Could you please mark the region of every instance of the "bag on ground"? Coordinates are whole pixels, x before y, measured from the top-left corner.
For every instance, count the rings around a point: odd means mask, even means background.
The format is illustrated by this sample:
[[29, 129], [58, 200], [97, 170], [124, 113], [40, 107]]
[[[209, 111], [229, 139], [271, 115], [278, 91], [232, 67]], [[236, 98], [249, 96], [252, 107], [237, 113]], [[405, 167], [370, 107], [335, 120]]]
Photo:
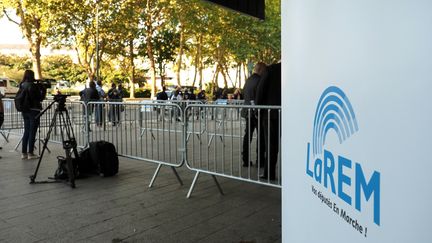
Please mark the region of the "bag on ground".
[[108, 176], [112, 176], [118, 173], [119, 165], [118, 154], [117, 154], [115, 146], [111, 143], [104, 141], [99, 141], [95, 142], [90, 142], [90, 155], [92, 162], [98, 165], [99, 173], [106, 177]]
[[80, 174], [83, 175], [99, 174], [99, 165], [94, 161], [92, 159], [90, 152], [90, 148], [86, 148], [79, 153], [78, 168]]
[[[57, 157], [58, 161], [58, 167], [54, 174], [54, 179], [59, 180], [66, 180], [69, 178], [67, 162], [66, 158], [63, 157], [63, 156], [59, 156]], [[72, 163], [74, 174], [74, 176], [76, 179], [79, 175], [78, 166], [77, 160], [74, 158], [72, 158]]]

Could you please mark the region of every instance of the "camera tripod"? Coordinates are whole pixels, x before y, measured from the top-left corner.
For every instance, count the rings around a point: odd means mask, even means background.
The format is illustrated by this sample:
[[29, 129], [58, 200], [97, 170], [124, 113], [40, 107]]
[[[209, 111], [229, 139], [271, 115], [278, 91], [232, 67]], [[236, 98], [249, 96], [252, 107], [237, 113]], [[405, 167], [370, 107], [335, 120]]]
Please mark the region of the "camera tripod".
[[[74, 155], [74, 158], [78, 158], [77, 144], [75, 138], [74, 134], [73, 129], [69, 115], [65, 105], [66, 99], [66, 95], [56, 95], [53, 102], [39, 114], [36, 118], [37, 120], [41, 116], [48, 110], [57, 102], [58, 106], [56, 107], [55, 112], [52, 119], [46, 136], [43, 143], [43, 147], [34, 174], [30, 176], [30, 184], [50, 183], [57, 182], [65, 182], [69, 184], [72, 188], [75, 188], [75, 173], [74, 175], [75, 167], [74, 169], [72, 154]], [[58, 124], [60, 132], [63, 148], [65, 150], [67, 170], [68, 177], [67, 181], [61, 180], [56, 179], [47, 181], [36, 181], [37, 174], [45, 151], [50, 138], [51, 132], [55, 129]]]

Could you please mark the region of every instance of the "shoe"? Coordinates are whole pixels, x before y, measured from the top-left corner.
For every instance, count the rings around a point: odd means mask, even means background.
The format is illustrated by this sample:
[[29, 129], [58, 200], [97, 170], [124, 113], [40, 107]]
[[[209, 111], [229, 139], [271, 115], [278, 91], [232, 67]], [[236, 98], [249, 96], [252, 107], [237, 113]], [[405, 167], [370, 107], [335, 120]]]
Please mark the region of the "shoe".
[[27, 153], [23, 153], [21, 156], [21, 159], [26, 160], [28, 157]]
[[27, 157], [27, 159], [31, 160], [32, 159], [38, 159], [39, 157], [39, 156], [32, 153], [29, 153]]

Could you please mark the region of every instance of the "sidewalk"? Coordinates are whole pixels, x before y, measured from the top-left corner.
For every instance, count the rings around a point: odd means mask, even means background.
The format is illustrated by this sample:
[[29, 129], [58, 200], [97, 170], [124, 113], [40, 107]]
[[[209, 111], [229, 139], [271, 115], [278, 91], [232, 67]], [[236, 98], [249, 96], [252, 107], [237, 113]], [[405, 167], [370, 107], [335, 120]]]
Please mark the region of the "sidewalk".
[[[117, 176], [106, 178], [96, 176], [76, 181], [77, 189], [72, 189], [63, 183], [29, 185], [29, 176], [33, 173], [38, 160], [21, 160], [19, 152], [12, 151], [19, 139], [11, 135], [9, 143], [4, 144], [0, 153], [0, 193], [0, 242], [7, 242], [281, 242], [281, 191], [278, 189], [218, 178], [225, 195], [220, 195], [210, 176], [202, 174], [190, 199], [185, 199], [194, 174], [184, 166], [177, 171], [184, 182], [183, 187], [179, 184], [171, 169], [163, 166], [153, 188], [148, 189], [148, 185], [157, 166], [150, 163], [127, 159], [120, 157], [120, 170]], [[50, 144], [51, 154], [45, 153], [37, 180], [46, 180], [48, 176], [52, 176], [57, 166], [56, 157], [64, 154], [60, 145]]]

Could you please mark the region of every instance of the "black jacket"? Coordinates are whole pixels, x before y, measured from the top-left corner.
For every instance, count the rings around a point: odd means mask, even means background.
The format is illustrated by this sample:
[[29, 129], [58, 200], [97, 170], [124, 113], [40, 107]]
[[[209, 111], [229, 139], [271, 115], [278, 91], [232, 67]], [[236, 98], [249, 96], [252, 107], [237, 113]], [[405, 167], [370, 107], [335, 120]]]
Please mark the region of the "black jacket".
[[168, 100], [168, 96], [166, 92], [164, 91], [162, 91], [158, 93], [156, 97], [158, 101], [159, 100]]
[[[268, 67], [267, 72], [263, 74], [258, 85], [255, 100], [255, 104], [258, 105], [281, 106], [281, 63], [277, 63], [279, 64], [274, 64]], [[278, 117], [276, 110], [272, 110], [270, 118], [277, 119]]]
[[98, 91], [94, 88], [86, 88], [80, 92], [81, 101], [87, 102], [92, 101], [98, 101], [100, 97]]
[[[250, 105], [254, 103], [255, 103], [255, 99], [257, 88], [258, 85], [261, 77], [257, 74], [255, 73], [247, 79], [243, 88], [244, 102], [245, 105]], [[251, 102], [252, 100], [253, 102], [253, 103]]]
[[20, 88], [24, 89], [27, 94], [29, 95], [30, 99], [30, 109], [33, 110], [42, 110], [42, 105], [41, 103], [44, 98], [45, 98], [43, 94], [43, 90], [40, 89], [38, 85], [32, 82], [25, 81], [20, 83]]
[[[244, 100], [244, 104], [247, 105], [254, 105], [255, 103], [255, 98], [257, 90], [257, 87], [259, 83], [261, 78], [258, 74], [255, 73], [247, 79], [243, 88]], [[248, 116], [249, 110], [250, 109], [242, 109], [241, 112], [241, 116], [245, 118]]]
[[281, 63], [277, 63], [279, 64], [274, 64], [268, 67], [267, 71], [262, 77], [258, 85], [255, 100], [255, 105], [268, 105], [281, 106]]

